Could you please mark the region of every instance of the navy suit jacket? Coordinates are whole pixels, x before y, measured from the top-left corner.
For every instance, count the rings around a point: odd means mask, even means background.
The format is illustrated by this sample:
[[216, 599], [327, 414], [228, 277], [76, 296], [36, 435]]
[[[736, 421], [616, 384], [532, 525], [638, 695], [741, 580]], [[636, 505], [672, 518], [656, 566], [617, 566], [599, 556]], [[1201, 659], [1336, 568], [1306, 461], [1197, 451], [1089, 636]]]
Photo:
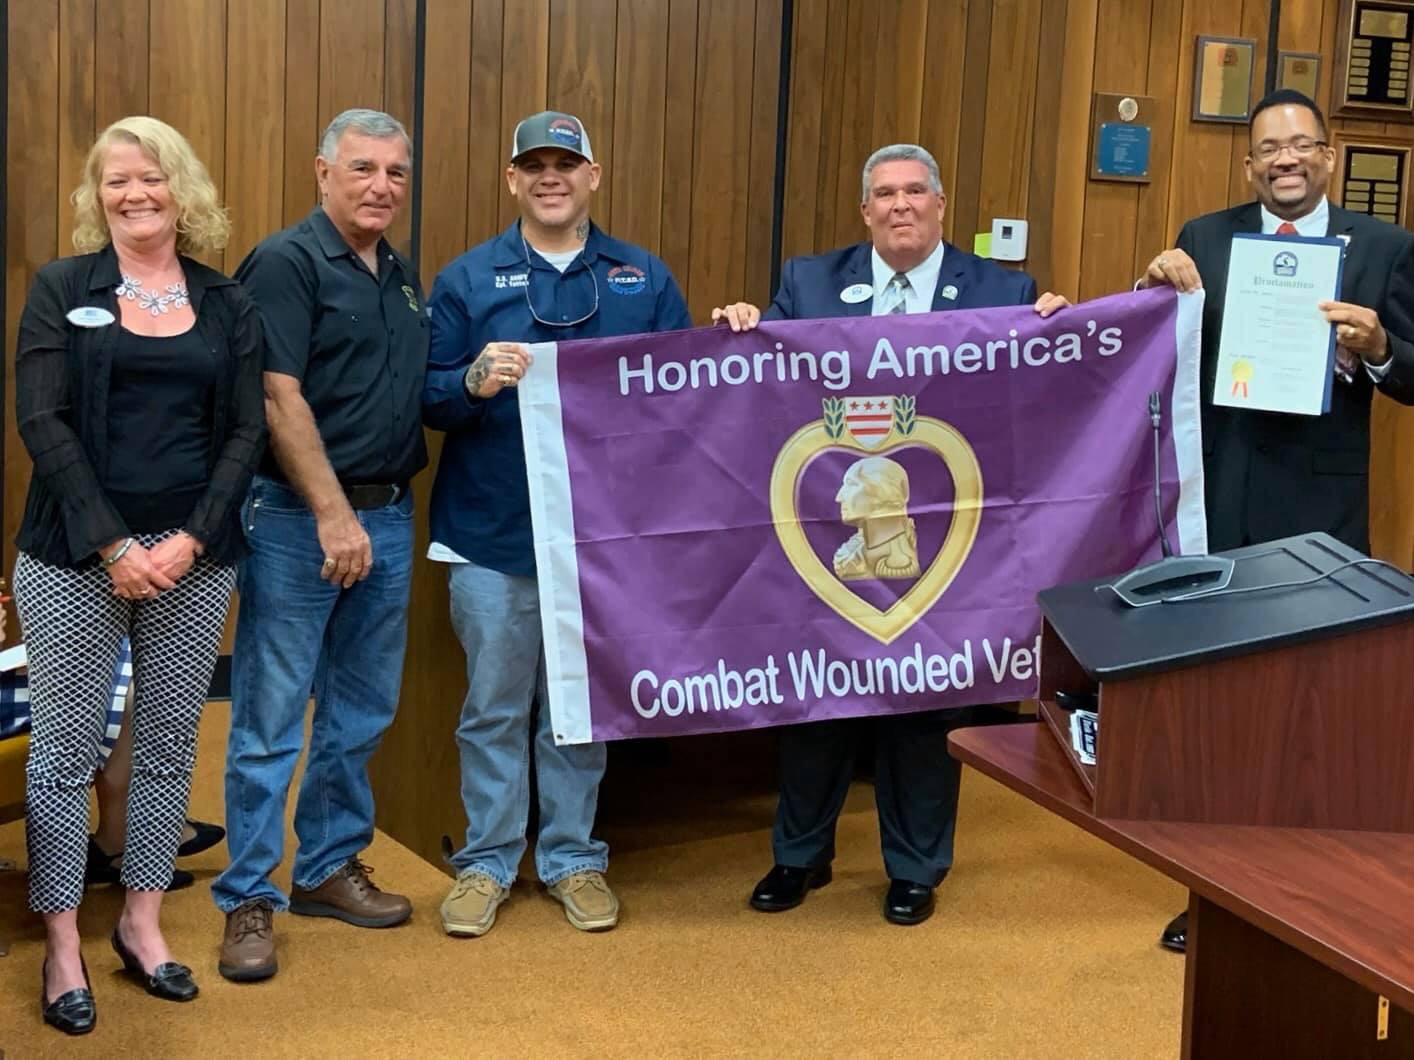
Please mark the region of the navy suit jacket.
[[[1212, 403], [1232, 235], [1261, 232], [1260, 206], [1253, 202], [1193, 219], [1184, 226], [1175, 245], [1193, 257], [1206, 292], [1203, 314], [1201, 400], [1209, 550], [1218, 551], [1312, 531], [1323, 531], [1361, 551], [1368, 552], [1368, 477], [1371, 400], [1376, 387], [1362, 367], [1351, 384], [1333, 382], [1330, 413], [1318, 417], [1238, 410]], [[1331, 205], [1327, 235], [1349, 237], [1340, 299], [1375, 310], [1388, 334], [1392, 363], [1379, 389], [1398, 402], [1414, 405], [1414, 235], [1399, 227]]]
[[[841, 301], [840, 292], [854, 284], [873, 285], [872, 243], [866, 242], [821, 254], [792, 258], [785, 263], [779, 288], [770, 307], [763, 313], [764, 320], [787, 320], [871, 315], [873, 296], [853, 304]], [[1034, 303], [1038, 296], [1035, 280], [1023, 272], [1013, 271], [945, 243], [932, 310], [973, 309]]]

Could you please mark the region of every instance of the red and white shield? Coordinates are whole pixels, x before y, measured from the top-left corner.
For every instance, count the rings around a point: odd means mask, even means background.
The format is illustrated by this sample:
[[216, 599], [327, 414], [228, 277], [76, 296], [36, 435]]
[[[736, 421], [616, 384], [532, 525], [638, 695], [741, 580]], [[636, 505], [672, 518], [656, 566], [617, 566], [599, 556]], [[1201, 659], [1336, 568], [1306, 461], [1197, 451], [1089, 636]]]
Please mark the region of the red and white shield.
[[874, 397], [848, 396], [844, 398], [845, 404], [845, 423], [850, 433], [859, 444], [870, 449], [877, 447], [887, 439], [893, 430], [894, 398], [890, 396]]

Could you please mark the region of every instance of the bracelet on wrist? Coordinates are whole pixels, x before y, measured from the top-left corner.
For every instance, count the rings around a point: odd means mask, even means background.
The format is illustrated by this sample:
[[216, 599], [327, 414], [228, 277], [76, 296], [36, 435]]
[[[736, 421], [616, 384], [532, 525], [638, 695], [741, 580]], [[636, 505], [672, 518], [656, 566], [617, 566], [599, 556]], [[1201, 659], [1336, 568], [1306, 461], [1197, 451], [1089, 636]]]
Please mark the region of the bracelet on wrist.
[[110, 568], [118, 562], [130, 549], [135, 542], [134, 538], [130, 536], [124, 539], [120, 545], [107, 557], [101, 557], [104, 568]]

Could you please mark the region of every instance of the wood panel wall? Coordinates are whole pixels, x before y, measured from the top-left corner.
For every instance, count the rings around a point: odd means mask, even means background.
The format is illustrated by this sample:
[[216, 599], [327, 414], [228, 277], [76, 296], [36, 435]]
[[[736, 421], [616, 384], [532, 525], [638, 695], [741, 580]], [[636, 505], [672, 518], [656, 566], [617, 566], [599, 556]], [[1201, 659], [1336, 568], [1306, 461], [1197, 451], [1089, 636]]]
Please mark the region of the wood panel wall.
[[[1263, 81], [1270, 0], [965, 0], [877, 5], [870, 0], [797, 0], [792, 54], [784, 241], [786, 255], [814, 252], [864, 237], [859, 211], [861, 166], [873, 148], [892, 142], [919, 142], [937, 156], [949, 202], [944, 224], [946, 238], [967, 250], [996, 216], [1029, 220], [1028, 270], [1046, 287], [1083, 300], [1129, 287], [1145, 264], [1185, 219], [1247, 197], [1241, 168], [1246, 128], [1189, 121], [1195, 38], [1201, 33], [1255, 38], [1258, 42], [1257, 93]], [[1161, 108], [1154, 132], [1152, 182], [1144, 186], [1087, 180], [1090, 107], [1095, 91], [1157, 96]]]
[[[921, 142], [938, 156], [949, 198], [945, 234], [965, 248], [997, 216], [1030, 221], [1030, 270], [1044, 286], [1083, 300], [1126, 287], [1187, 218], [1249, 197], [1241, 171], [1246, 129], [1189, 121], [1195, 40], [1200, 33], [1257, 39], [1257, 92], [1264, 81], [1269, 0], [794, 0], [785, 145], [784, 256], [860, 240], [859, 169], [873, 147], [896, 141]], [[658, 252], [675, 272], [698, 322], [728, 299], [769, 300], [783, 0], [426, 0], [419, 263], [426, 287], [447, 261], [501, 229], [514, 216], [502, 177], [512, 127], [520, 117], [548, 105], [583, 116], [605, 174], [593, 214], [606, 229]], [[377, 105], [414, 126], [417, 0], [9, 0], [6, 297], [9, 350], [30, 278], [42, 263], [70, 251], [71, 191], [94, 133], [121, 114], [150, 112], [183, 129], [207, 163], [232, 213], [233, 245], [214, 262], [230, 270], [261, 237], [303, 215], [316, 201], [312, 163], [319, 131], [344, 106]], [[437, 836], [461, 832], [454, 726], [465, 685], [461, 652], [448, 626], [444, 569], [420, 560], [415, 579], [403, 712], [374, 764], [382, 825], [429, 859], [437, 856]], [[1093, 92], [1143, 93], [1160, 99], [1150, 185], [1138, 186], [1088, 181], [1089, 116]], [[1376, 552], [1414, 565], [1414, 474], [1397, 459], [1414, 431], [1407, 411], [1377, 407], [1372, 504]], [[1322, 102], [1328, 102], [1338, 0], [1282, 0], [1281, 47], [1323, 53]], [[5, 412], [4, 565], [8, 572], [29, 470], [7, 396]], [[1353, 129], [1409, 135], [1414, 127], [1337, 123]], [[406, 248], [413, 225], [409, 208], [393, 235]], [[424, 513], [431, 472], [416, 483]], [[419, 516], [419, 551], [426, 547], [425, 516]]]

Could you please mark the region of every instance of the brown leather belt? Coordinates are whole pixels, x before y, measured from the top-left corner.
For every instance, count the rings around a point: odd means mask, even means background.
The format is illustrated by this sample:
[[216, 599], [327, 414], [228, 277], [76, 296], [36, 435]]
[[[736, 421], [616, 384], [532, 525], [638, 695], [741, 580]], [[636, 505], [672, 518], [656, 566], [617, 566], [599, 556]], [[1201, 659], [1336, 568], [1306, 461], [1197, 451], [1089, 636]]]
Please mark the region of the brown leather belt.
[[405, 494], [407, 488], [394, 484], [369, 484], [349, 485], [345, 484], [343, 489], [351, 507], [356, 510], [364, 510], [380, 508], [393, 504]]

